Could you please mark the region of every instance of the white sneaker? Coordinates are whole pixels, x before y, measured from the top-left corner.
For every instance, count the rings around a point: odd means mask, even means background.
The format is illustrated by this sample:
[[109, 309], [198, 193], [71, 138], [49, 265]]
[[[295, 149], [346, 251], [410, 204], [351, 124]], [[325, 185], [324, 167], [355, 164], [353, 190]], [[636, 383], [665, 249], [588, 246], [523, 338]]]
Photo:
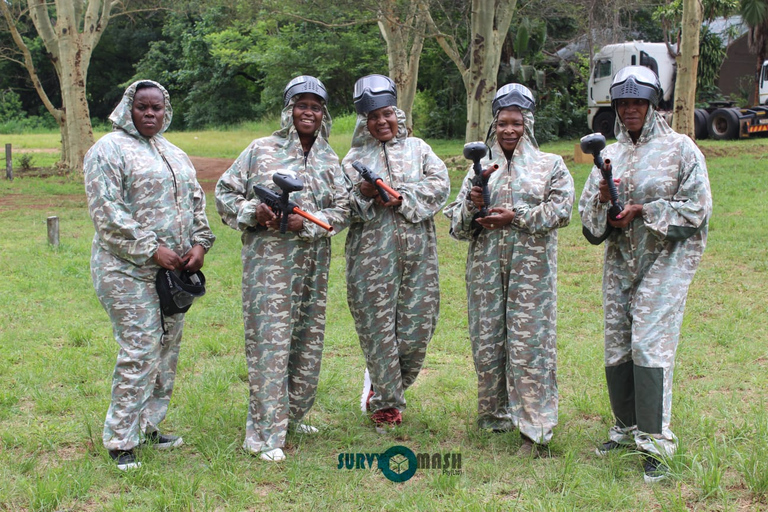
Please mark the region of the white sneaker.
[[281, 448], [276, 448], [271, 450], [261, 452], [260, 457], [263, 460], [273, 462], [280, 462], [285, 460], [286, 456]]
[[298, 423], [295, 427], [295, 432], [302, 434], [314, 434], [319, 432], [318, 428], [313, 426], [302, 423]]
[[364, 384], [361, 397], [361, 408], [362, 412], [367, 412], [368, 407], [368, 403], [370, 399], [370, 394], [372, 387], [370, 376], [367, 367], [364, 374]]

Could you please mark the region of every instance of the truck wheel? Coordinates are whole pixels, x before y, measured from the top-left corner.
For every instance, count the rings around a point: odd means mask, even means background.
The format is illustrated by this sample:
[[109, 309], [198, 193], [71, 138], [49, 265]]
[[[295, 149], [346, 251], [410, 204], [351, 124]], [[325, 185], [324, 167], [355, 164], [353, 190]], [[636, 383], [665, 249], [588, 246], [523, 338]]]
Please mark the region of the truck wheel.
[[709, 114], [706, 110], [702, 109], [695, 109], [694, 129], [694, 133], [696, 140], [706, 139], [708, 135], [708, 130]]
[[739, 132], [739, 116], [735, 109], [727, 108], [718, 108], [710, 114], [709, 122], [707, 124], [709, 137], [715, 140], [726, 140], [738, 138]]
[[593, 132], [603, 134], [604, 137], [609, 138], [614, 138], [615, 136], [614, 130], [615, 126], [615, 113], [611, 110], [606, 110], [597, 114], [593, 120]]

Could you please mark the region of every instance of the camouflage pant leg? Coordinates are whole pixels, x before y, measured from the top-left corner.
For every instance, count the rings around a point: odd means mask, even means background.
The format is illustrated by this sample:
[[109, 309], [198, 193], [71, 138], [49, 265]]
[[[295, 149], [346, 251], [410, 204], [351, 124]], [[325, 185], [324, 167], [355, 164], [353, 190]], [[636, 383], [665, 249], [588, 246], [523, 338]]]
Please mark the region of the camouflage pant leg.
[[263, 233], [259, 234], [246, 233], [244, 237], [243, 258], [243, 307], [250, 394], [244, 448], [254, 453], [284, 446], [290, 416], [300, 419], [314, 402], [323, 343], [328, 268], [330, 256], [328, 240], [320, 240], [312, 243], [287, 241], [278, 234]]
[[473, 243], [470, 248], [466, 274], [469, 330], [474, 364], [478, 381], [478, 427], [486, 429], [511, 430], [515, 427], [508, 406], [507, 372], [506, 297], [507, 286], [498, 261], [486, 261], [480, 258], [474, 258]]
[[300, 305], [296, 314], [288, 365], [288, 388], [290, 407], [290, 421], [299, 423], [312, 406], [315, 400], [321, 367], [322, 353], [324, 345], [324, 331], [326, 319], [326, 298], [328, 279], [328, 262], [330, 258], [330, 247], [323, 246], [315, 258], [305, 258], [302, 279], [297, 281], [301, 285], [294, 295], [301, 296]]
[[405, 262], [397, 310], [397, 336], [402, 387], [404, 391], [414, 383], [423, 365], [426, 355], [427, 347], [433, 335], [439, 316], [439, 278], [436, 245], [430, 245], [430, 250], [425, 254], [414, 255]]
[[[347, 299], [364, 356], [374, 392], [370, 405], [369, 411], [391, 408], [405, 409], [405, 402], [397, 334], [397, 311], [402, 281], [402, 267], [396, 244], [392, 243], [380, 247], [368, 238], [361, 242], [360, 228], [353, 225], [348, 236], [346, 252], [347, 266]], [[374, 233], [364, 232], [366, 237], [372, 237]]]
[[529, 246], [530, 241], [537, 245], [541, 242], [521, 234], [515, 247], [516, 254], [509, 255], [509, 281], [506, 305], [507, 348], [509, 399], [508, 409], [516, 426], [522, 434], [539, 444], [546, 444], [551, 440], [554, 428], [558, 422], [558, 394], [556, 374], [557, 363], [556, 346], [556, 314], [557, 306], [556, 253], [553, 244], [547, 245], [546, 256], [536, 253], [536, 246]]
[[184, 313], [165, 317], [164, 321], [166, 329], [161, 346], [157, 370], [152, 393], [143, 410], [140, 425], [142, 432], [147, 433], [159, 430], [158, 426], [165, 418], [173, 390], [185, 317]]
[[[107, 450], [128, 450], [138, 445], [142, 428], [151, 423], [154, 427], [165, 415], [172, 388], [179, 343], [184, 321], [176, 322], [168, 336], [163, 337], [160, 319], [159, 301], [153, 283], [128, 277], [121, 273], [100, 270], [93, 273], [95, 287], [100, 300], [111, 319], [116, 340], [120, 347], [113, 376], [112, 399], [104, 424], [103, 441]], [[167, 350], [162, 345], [162, 341], [168, 341]], [[153, 407], [146, 411], [148, 405]]]
[[[674, 361], [689, 282], [679, 282], [672, 288], [667, 288], [652, 277], [655, 270], [651, 269], [634, 291], [624, 307], [631, 320], [620, 326], [615, 321], [609, 324], [608, 308], [606, 308], [606, 364], [626, 358], [626, 339], [631, 338], [631, 361], [622, 365], [628, 369], [620, 373], [632, 372], [624, 380], [615, 379], [613, 394], [631, 396], [634, 403], [636, 426], [632, 433], [638, 449], [646, 452], [671, 455], [676, 449], [677, 439], [670, 429]], [[622, 299], [620, 295], [606, 290], [606, 304], [619, 304]], [[611, 383], [609, 379], [609, 395]], [[629, 385], [633, 389], [628, 392]]]

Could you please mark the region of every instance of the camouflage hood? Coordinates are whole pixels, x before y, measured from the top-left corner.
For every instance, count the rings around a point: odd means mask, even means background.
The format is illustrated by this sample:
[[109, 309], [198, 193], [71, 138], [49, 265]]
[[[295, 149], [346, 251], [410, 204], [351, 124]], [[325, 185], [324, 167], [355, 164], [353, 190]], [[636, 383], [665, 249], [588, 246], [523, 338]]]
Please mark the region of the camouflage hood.
[[131, 110], [138, 83], [150, 83], [158, 87], [163, 94], [165, 101], [165, 113], [162, 127], [157, 135], [164, 133], [170, 126], [173, 114], [168, 92], [163, 86], [156, 82], [149, 80], [140, 80], [131, 84], [125, 91], [119, 104], [110, 115], [109, 118], [113, 125], [114, 130], [122, 130], [137, 138], [144, 138], [138, 131], [133, 122]]
[[[351, 146], [352, 148], [365, 146], [367, 144], [379, 144], [380, 142], [372, 136], [367, 126], [367, 114], [358, 114], [355, 128], [353, 134]], [[405, 112], [396, 107], [393, 107], [397, 118], [398, 129], [394, 138], [390, 142], [397, 140], [402, 141], [407, 138], [406, 117]]]
[[[281, 128], [273, 133], [273, 135], [287, 140], [290, 142], [295, 142], [299, 143], [299, 137], [293, 122], [293, 107], [297, 99], [301, 95], [297, 95], [292, 97], [282, 111], [281, 116]], [[329, 112], [326, 103], [322, 101], [323, 109], [323, 117], [320, 128], [316, 132], [314, 136], [327, 142], [329, 140], [332, 124], [332, 120]]]
[[[673, 132], [671, 128], [667, 123], [661, 114], [657, 112], [653, 105], [649, 104], [648, 112], [647, 112], [641, 134], [638, 139], [637, 144], [648, 142], [652, 138], [656, 136], [662, 136], [667, 135]], [[617, 142], [633, 144], [632, 139], [625, 125], [620, 119], [618, 115], [616, 115], [615, 127], [614, 130], [617, 134]]]
[[[534, 136], [534, 117], [532, 111], [525, 109], [520, 109], [523, 116], [524, 126], [524, 133], [517, 145], [514, 152], [518, 154], [522, 152], [528, 153], [532, 151], [536, 152], [539, 148], [538, 144]], [[486, 143], [492, 152], [496, 152], [503, 155], [503, 151], [497, 140], [496, 134], [496, 130], [498, 119], [498, 111], [492, 122], [486, 139]]]

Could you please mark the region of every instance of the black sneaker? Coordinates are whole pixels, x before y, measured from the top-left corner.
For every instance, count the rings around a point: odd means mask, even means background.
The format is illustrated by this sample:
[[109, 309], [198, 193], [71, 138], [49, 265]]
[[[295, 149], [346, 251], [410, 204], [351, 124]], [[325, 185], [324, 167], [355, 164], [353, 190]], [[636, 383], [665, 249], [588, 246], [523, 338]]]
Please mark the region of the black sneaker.
[[142, 444], [150, 445], [159, 450], [163, 450], [175, 448], [182, 446], [184, 442], [182, 437], [176, 436], [164, 435], [157, 431], [145, 433], [145, 439]]
[[654, 483], [662, 480], [667, 477], [669, 470], [668, 466], [659, 459], [652, 455], [646, 455], [643, 462], [644, 474], [644, 481], [648, 484]]
[[629, 445], [625, 445], [614, 441], [610, 440], [601, 445], [594, 450], [597, 455], [602, 457], [608, 455], [611, 451], [622, 450], [628, 449]]
[[133, 449], [125, 451], [123, 450], [110, 450], [109, 454], [112, 460], [116, 461], [118, 470], [125, 471], [141, 467], [141, 463], [136, 460]]

